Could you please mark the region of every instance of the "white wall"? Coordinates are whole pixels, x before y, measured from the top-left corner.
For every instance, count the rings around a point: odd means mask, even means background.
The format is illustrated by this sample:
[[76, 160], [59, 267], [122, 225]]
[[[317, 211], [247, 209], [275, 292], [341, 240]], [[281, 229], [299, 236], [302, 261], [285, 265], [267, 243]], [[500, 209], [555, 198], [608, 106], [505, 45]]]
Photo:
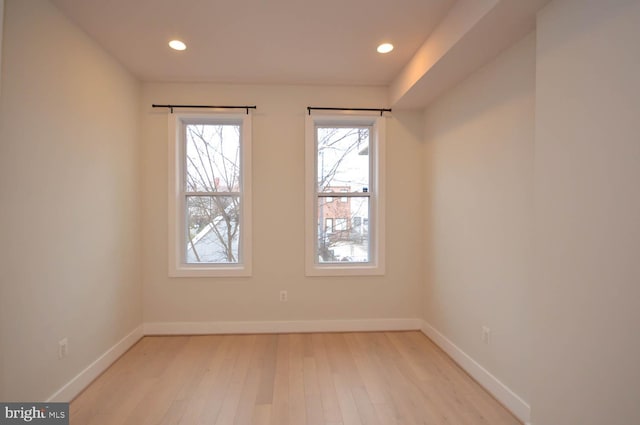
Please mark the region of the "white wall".
[[[1, 271], [1, 350], [3, 355], [2, 400], [44, 400], [141, 323], [139, 186], [137, 129], [139, 113], [139, 84], [99, 47], [46, 0], [7, 0], [5, 13], [1, 107], [0, 181]], [[57, 359], [58, 340], [64, 337], [69, 339], [69, 356], [62, 360]]]
[[627, 425], [640, 423], [639, 384], [640, 334], [640, 79], [640, 3], [636, 0], [555, 0], [539, 14], [537, 35], [535, 189], [536, 197], [536, 274], [531, 296], [534, 317], [533, 422], [537, 425]]
[[4, 11], [4, 0], [0, 0], [0, 94], [1, 92], [1, 86], [2, 64], [2, 51], [3, 41], [2, 43], [3, 35]]
[[[4, 0], [0, 0], [0, 98], [2, 94], [1, 88], [2, 84], [2, 55], [3, 39], [4, 7]], [[4, 331], [0, 321], [0, 383], [1, 383], [5, 382], [4, 371], [4, 347], [3, 343], [4, 339]], [[0, 300], [5, 299], [4, 292], [4, 285], [0, 282]], [[0, 400], [4, 400], [6, 398], [4, 395], [4, 385], [0, 384]], [[0, 118], [0, 124], [1, 122], [1, 116]], [[2, 317], [0, 314], [0, 320]], [[0, 143], [2, 140], [0, 138]]]
[[[143, 140], [143, 178], [144, 314], [145, 322], [285, 321], [298, 320], [392, 318], [420, 318], [422, 267], [422, 212], [421, 144], [422, 116], [417, 113], [393, 113], [387, 124], [387, 273], [384, 277], [306, 278], [304, 268], [304, 119], [307, 106], [383, 107], [387, 104], [385, 88], [354, 87], [282, 86], [203, 84], [168, 84], [150, 83], [143, 86], [142, 136]], [[167, 111], [151, 109], [151, 103], [216, 104], [256, 104], [258, 108], [253, 114], [253, 276], [249, 278], [168, 278], [167, 271]], [[289, 290], [289, 302], [280, 303], [279, 290]]]
[[[531, 232], [533, 197], [532, 181], [533, 175], [535, 36], [531, 34], [434, 102], [426, 111], [425, 193], [426, 287], [425, 320], [518, 395], [526, 400], [530, 397], [530, 377], [528, 373], [530, 322], [526, 314], [531, 276]], [[490, 344], [483, 345], [481, 331], [483, 324], [491, 328]]]

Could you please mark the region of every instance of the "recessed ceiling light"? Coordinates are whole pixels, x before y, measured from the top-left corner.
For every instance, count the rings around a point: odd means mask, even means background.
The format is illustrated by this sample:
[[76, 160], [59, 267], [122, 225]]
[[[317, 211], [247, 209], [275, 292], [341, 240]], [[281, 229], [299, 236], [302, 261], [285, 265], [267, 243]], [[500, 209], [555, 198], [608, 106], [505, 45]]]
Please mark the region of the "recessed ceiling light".
[[384, 44], [380, 44], [377, 48], [377, 51], [380, 53], [387, 53], [391, 52], [394, 48], [394, 47], [392, 44], [388, 43], [382, 43]]
[[171, 48], [175, 50], [181, 51], [186, 49], [186, 44], [183, 42], [179, 40], [172, 40], [168, 43]]

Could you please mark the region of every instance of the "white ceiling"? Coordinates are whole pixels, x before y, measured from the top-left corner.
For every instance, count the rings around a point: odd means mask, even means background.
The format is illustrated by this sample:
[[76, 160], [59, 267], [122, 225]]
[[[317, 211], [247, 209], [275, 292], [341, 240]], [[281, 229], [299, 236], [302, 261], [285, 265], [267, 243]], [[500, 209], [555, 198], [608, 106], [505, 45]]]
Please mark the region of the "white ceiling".
[[[250, 83], [286, 83], [388, 85], [409, 60], [455, 1], [451, 0], [325, 0], [321, 1], [297, 0], [51, 0], [64, 12], [139, 78], [148, 81], [204, 81]], [[185, 52], [176, 52], [169, 49], [166, 42], [174, 38], [182, 39], [189, 46]], [[379, 55], [375, 49], [383, 41], [391, 41], [397, 48], [387, 55]]]
[[[50, 0], [56, 5], [135, 75], [143, 81], [307, 84], [381, 85], [389, 88], [389, 106], [399, 109], [424, 108], [441, 93], [450, 88], [535, 28], [536, 13], [550, 0], [201, 0]], [[176, 37], [189, 45], [186, 51], [178, 52], [168, 49], [167, 42]], [[374, 49], [382, 42], [393, 42], [395, 51], [383, 56]]]

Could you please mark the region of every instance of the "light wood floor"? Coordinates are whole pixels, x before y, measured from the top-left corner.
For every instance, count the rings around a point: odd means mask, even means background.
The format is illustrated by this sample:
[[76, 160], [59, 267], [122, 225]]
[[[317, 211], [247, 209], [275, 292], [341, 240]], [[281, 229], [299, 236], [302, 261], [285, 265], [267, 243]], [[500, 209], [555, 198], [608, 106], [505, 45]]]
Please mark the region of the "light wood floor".
[[484, 424], [499, 425], [520, 423], [427, 338], [419, 332], [404, 332], [191, 336], [143, 338], [71, 403], [70, 416], [72, 425], [212, 424], [293, 425], [388, 425], [441, 424], [468, 425]]

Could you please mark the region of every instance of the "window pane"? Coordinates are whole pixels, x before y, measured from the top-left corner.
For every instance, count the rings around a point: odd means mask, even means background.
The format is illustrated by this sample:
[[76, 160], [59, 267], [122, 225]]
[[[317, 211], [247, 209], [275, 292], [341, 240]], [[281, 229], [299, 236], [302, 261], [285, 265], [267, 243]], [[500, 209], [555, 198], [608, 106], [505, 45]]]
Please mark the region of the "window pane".
[[186, 201], [187, 220], [186, 239], [186, 263], [239, 263], [240, 218], [240, 198], [236, 196], [187, 196]]
[[318, 202], [318, 220], [317, 257], [319, 263], [329, 263], [344, 262], [361, 263], [370, 261], [369, 246], [369, 197], [348, 197], [346, 202], [326, 202], [326, 198], [319, 197]]
[[369, 187], [369, 143], [370, 127], [317, 127], [317, 172], [316, 181], [318, 188], [318, 192], [366, 192]]
[[239, 192], [240, 182], [240, 125], [187, 124], [185, 128], [186, 134], [186, 162], [185, 191], [190, 192]]

